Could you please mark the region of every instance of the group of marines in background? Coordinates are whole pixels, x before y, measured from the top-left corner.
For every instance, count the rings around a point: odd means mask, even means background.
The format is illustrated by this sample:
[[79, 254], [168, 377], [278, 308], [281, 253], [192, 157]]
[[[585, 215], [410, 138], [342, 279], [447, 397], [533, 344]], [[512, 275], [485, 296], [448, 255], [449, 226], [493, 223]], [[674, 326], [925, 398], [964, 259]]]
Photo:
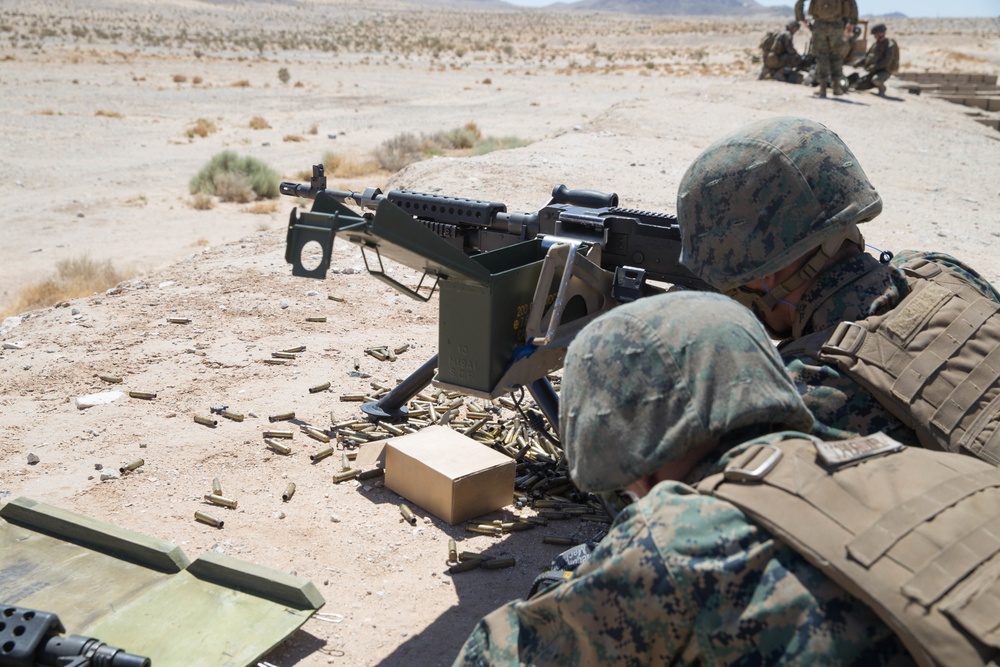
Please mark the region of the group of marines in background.
[[[798, 0], [795, 6], [796, 19], [787, 23], [783, 32], [767, 34], [760, 44], [763, 63], [759, 78], [819, 86], [815, 95], [825, 99], [829, 87], [836, 96], [845, 94], [849, 89], [862, 90], [877, 89], [877, 95], [886, 96], [886, 82], [899, 68], [899, 49], [895, 40], [888, 37], [885, 24], [880, 23], [873, 26], [871, 32], [875, 40], [864, 55], [857, 53], [859, 39], [864, 43], [855, 0], [811, 0], [807, 11], [804, 10], [804, 0]], [[792, 40], [803, 23], [812, 31], [806, 55], [799, 54]], [[858, 74], [844, 75], [844, 64], [864, 69], [868, 73], [863, 76]]]

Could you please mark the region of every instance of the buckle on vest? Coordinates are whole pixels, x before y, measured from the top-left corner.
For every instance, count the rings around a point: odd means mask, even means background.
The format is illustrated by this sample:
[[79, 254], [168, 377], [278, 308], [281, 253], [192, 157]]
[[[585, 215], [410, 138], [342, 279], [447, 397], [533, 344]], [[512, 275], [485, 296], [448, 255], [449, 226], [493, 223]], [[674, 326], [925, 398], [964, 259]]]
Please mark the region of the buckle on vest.
[[865, 327], [855, 322], [843, 321], [838, 324], [830, 338], [821, 347], [821, 353], [841, 353], [854, 357], [860, 349], [868, 332]]
[[[774, 468], [783, 455], [782, 451], [776, 446], [769, 444], [763, 444], [752, 446], [742, 453], [724, 469], [724, 477], [727, 481], [740, 482], [752, 482], [760, 480]], [[767, 458], [754, 468], [748, 468], [759, 456], [768, 452]]]

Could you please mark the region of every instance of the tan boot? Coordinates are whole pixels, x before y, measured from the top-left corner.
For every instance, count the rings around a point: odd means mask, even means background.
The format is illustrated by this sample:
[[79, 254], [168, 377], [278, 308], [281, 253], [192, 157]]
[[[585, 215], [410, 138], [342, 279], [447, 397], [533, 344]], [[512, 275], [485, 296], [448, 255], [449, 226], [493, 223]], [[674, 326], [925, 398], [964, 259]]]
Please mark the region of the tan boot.
[[827, 97], [827, 89], [826, 85], [822, 84], [819, 87], [818, 91], [813, 94], [823, 99]]

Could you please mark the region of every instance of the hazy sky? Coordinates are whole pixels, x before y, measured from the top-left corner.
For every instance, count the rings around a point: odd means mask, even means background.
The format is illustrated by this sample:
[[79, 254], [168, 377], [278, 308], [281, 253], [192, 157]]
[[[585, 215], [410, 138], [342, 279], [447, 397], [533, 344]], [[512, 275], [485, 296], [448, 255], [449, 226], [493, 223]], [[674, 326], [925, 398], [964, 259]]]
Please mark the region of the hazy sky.
[[[1000, 17], [1000, 0], [858, 0], [859, 11], [861, 15], [882, 15], [898, 11], [909, 17]], [[542, 6], [553, 4], [554, 0], [506, 0], [512, 4], [524, 6]], [[763, 5], [784, 5], [790, 8], [794, 6], [794, 0], [756, 0]], [[564, 0], [569, 3], [574, 0]]]

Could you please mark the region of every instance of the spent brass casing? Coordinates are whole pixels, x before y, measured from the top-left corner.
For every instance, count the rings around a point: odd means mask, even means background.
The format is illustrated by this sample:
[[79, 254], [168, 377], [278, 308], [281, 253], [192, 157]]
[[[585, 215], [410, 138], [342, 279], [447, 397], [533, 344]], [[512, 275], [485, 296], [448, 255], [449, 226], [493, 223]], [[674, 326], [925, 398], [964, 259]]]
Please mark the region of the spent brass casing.
[[283, 359], [287, 360], [292, 359], [296, 359], [297, 357], [296, 353], [281, 351], [271, 352], [271, 357], [274, 359]]
[[377, 467], [359, 473], [356, 477], [360, 480], [369, 479], [384, 476], [385, 472], [384, 468]]
[[282, 365], [286, 364], [290, 360], [286, 359], [272, 358], [263, 359], [263, 363], [270, 365]]
[[343, 302], [346, 300], [342, 297], [341, 297], [334, 295], [328, 295], [328, 300], [330, 300], [338, 302]]
[[200, 511], [196, 511], [194, 514], [195, 519], [198, 521], [217, 528], [223, 528], [224, 522], [208, 515]]
[[313, 427], [303, 426], [301, 430], [314, 439], [327, 444], [331, 439], [330, 436], [321, 430]]
[[236, 510], [238, 502], [235, 500], [219, 495], [205, 494], [204, 499], [213, 504], [227, 507]]
[[303, 352], [307, 349], [305, 345], [300, 345], [294, 347], [281, 350], [281, 352], [294, 354]]
[[294, 434], [293, 435], [293, 431], [287, 430], [264, 430], [263, 433], [263, 437], [268, 438], [273, 438], [292, 439]]
[[488, 535], [499, 535], [502, 533], [502, 529], [498, 526], [486, 525], [467, 525], [466, 530], [470, 532]]
[[401, 504], [399, 508], [402, 515], [405, 520], [412, 525], [415, 525], [417, 520], [415, 516], [409, 506], [405, 504]]
[[273, 423], [279, 421], [284, 421], [293, 420], [295, 417], [295, 411], [290, 412], [272, 415], [268, 417], [269, 422]]
[[223, 495], [222, 490], [220, 479], [216, 477], [212, 482], [212, 494], [219, 496]]
[[354, 359], [353, 357], [353, 367], [355, 371], [359, 370], [360, 366], [360, 362], [359, 358], [355, 357]]
[[224, 417], [233, 421], [242, 422], [244, 419], [244, 414], [232, 412], [228, 410], [222, 410], [219, 414]]
[[364, 402], [367, 398], [365, 394], [361, 393], [354, 393], [350, 394], [343, 394], [339, 397], [341, 402]]
[[349, 469], [349, 470], [338, 472], [333, 475], [333, 479], [334, 483], [338, 483], [352, 479], [358, 476], [360, 472], [360, 469]]
[[499, 569], [513, 567], [517, 564], [515, 560], [512, 556], [511, 558], [503, 558], [491, 559], [483, 561], [481, 565], [482, 569]]
[[98, 375], [99, 379], [108, 383], [114, 384], [118, 384], [122, 382], [122, 377], [103, 375]]
[[483, 559], [470, 559], [450, 566], [448, 569], [448, 574], [453, 574], [467, 571], [479, 568], [484, 563]]
[[314, 463], [319, 461], [332, 455], [335, 451], [333, 447], [327, 447], [314, 454], [310, 455], [310, 458]]
[[286, 455], [291, 453], [291, 447], [277, 441], [272, 438], [265, 438], [264, 441], [267, 446], [271, 449], [281, 454], [285, 454]]
[[452, 562], [457, 562], [458, 558], [457, 543], [453, 538], [450, 538], [448, 542], [448, 560]]
[[309, 393], [316, 393], [324, 391], [330, 388], [331, 384], [330, 382], [325, 382], [318, 385], [309, 388]]
[[311, 317], [306, 317], [305, 320], [307, 322], [319, 323], [323, 323], [327, 321], [327, 318], [324, 316], [313, 316]]
[[380, 422], [379, 426], [386, 431], [392, 435], [397, 436], [405, 435], [405, 431], [401, 428], [395, 425], [391, 424], [387, 422]]
[[296, 486], [294, 482], [289, 482], [281, 496], [284, 502], [289, 501], [293, 496], [296, 490]]
[[180, 317], [168, 317], [167, 320], [168, 323], [183, 324], [188, 324], [192, 321], [190, 318]]
[[128, 395], [133, 398], [150, 400], [151, 399], [155, 399], [157, 395], [155, 392], [129, 391]]
[[571, 538], [566, 537], [552, 536], [547, 535], [543, 537], [543, 544], [571, 546], [577, 542]]
[[466, 551], [461, 551], [458, 555], [458, 561], [463, 562], [470, 560], [478, 560], [480, 561], [488, 559], [488, 557], [478, 553]]
[[133, 471], [138, 468], [144, 465], [144, 459], [139, 458], [131, 461], [131, 462], [120, 468], [120, 473], [122, 474]]
[[405, 343], [392, 349], [395, 354], [400, 354], [408, 350], [410, 346], [410, 343]]
[[535, 529], [535, 524], [527, 522], [506, 522], [501, 525], [502, 530], [506, 532], [517, 532]]
[[193, 420], [197, 423], [208, 426], [213, 427], [217, 426], [217, 420], [212, 418], [199, 415], [195, 415]]

